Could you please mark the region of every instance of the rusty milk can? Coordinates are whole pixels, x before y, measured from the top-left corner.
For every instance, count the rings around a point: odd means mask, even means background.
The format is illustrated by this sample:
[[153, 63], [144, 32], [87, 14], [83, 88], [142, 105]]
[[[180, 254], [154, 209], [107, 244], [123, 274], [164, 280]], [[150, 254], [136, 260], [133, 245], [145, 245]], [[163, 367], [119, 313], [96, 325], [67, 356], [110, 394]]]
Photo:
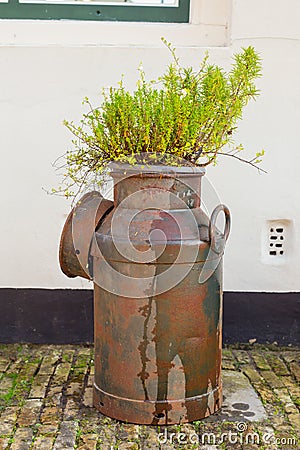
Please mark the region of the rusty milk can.
[[[201, 180], [205, 169], [189, 167], [153, 166], [149, 167], [111, 164], [114, 183], [114, 203], [104, 199], [97, 191], [86, 194], [69, 215], [62, 234], [60, 250], [60, 261], [63, 272], [69, 276], [81, 276], [94, 280], [95, 365], [94, 406], [105, 415], [128, 422], [143, 424], [176, 424], [201, 419], [217, 411], [222, 402], [221, 365], [222, 324], [222, 257], [230, 226], [230, 216], [227, 206], [218, 205], [209, 219], [200, 207]], [[221, 211], [225, 213], [225, 230], [221, 233], [216, 227], [216, 218]]]

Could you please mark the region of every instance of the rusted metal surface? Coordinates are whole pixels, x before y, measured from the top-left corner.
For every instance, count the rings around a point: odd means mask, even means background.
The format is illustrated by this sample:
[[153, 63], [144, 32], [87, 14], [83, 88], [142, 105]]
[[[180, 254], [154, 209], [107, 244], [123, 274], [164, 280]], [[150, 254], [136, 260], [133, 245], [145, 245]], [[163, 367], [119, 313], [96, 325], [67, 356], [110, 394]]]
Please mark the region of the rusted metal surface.
[[93, 234], [101, 219], [109, 209], [113, 207], [113, 202], [103, 198], [99, 192], [94, 191], [88, 193], [83, 196], [69, 214], [64, 226], [61, 236], [59, 251], [59, 256], [60, 266], [63, 273], [69, 277], [73, 277], [80, 276], [84, 278], [91, 279], [89, 264], [89, 250]]
[[[181, 423], [202, 419], [218, 410], [222, 403], [221, 364], [222, 330], [222, 257], [230, 226], [230, 213], [224, 205], [219, 205], [209, 219], [200, 208], [201, 179], [204, 170], [184, 167], [153, 166], [146, 168], [116, 165], [111, 173], [114, 179], [114, 207], [94, 191], [84, 196], [68, 218], [62, 236], [60, 251], [61, 269], [69, 276], [82, 276], [94, 280], [95, 363], [94, 406], [104, 414], [127, 422], [156, 425]], [[225, 229], [222, 234], [215, 226], [217, 215], [223, 211], [225, 215]]]
[[[104, 414], [125, 421], [144, 424], [173, 424], [201, 419], [217, 411], [222, 403], [221, 367], [222, 305], [222, 255], [210, 251], [209, 228], [214, 234], [215, 245], [219, 237], [225, 241], [226, 236], [216, 230], [200, 208], [200, 194], [201, 172], [161, 173], [132, 173], [123, 177], [121, 171], [113, 173], [115, 183], [115, 208], [108, 214], [95, 234], [91, 252], [93, 257], [95, 292], [95, 368], [94, 405]], [[199, 276], [209, 257], [209, 267], [214, 267], [204, 283], [199, 284]]]
[[197, 281], [199, 267], [196, 266], [186, 279], [166, 294], [142, 299], [132, 299], [117, 297], [103, 292], [99, 287], [95, 285], [95, 372], [94, 405], [104, 414], [129, 422], [147, 424], [170, 424], [186, 422], [201, 419], [218, 410], [222, 402], [222, 392], [220, 372], [221, 358], [221, 333], [220, 268], [207, 284], [199, 289]]

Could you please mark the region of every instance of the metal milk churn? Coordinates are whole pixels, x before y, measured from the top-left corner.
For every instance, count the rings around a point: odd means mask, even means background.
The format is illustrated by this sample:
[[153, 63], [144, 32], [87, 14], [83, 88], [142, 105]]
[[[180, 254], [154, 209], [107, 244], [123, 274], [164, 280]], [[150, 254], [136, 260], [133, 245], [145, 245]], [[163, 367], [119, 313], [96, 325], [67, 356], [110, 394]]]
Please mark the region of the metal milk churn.
[[[62, 270], [69, 276], [84, 276], [94, 281], [94, 329], [95, 359], [94, 406], [105, 415], [131, 423], [160, 425], [188, 422], [203, 418], [217, 411], [222, 402], [221, 365], [222, 330], [222, 257], [230, 226], [230, 213], [224, 205], [217, 206], [209, 219], [200, 208], [201, 180], [205, 169], [192, 167], [150, 166], [132, 166], [125, 164], [113, 164], [111, 175], [114, 181], [114, 203], [105, 200], [96, 192], [86, 194], [72, 212], [66, 222], [61, 241], [60, 258]], [[225, 213], [225, 231], [220, 233], [215, 224], [219, 212]]]

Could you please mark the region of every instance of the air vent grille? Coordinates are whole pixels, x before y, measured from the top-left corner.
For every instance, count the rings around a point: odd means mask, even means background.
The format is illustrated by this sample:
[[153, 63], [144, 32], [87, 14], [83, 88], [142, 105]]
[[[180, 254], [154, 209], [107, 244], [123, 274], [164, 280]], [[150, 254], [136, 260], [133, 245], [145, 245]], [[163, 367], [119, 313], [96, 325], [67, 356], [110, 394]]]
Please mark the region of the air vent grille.
[[274, 257], [279, 256], [283, 256], [285, 253], [285, 245], [286, 231], [284, 225], [279, 225], [281, 226], [271, 226], [269, 229], [269, 255]]

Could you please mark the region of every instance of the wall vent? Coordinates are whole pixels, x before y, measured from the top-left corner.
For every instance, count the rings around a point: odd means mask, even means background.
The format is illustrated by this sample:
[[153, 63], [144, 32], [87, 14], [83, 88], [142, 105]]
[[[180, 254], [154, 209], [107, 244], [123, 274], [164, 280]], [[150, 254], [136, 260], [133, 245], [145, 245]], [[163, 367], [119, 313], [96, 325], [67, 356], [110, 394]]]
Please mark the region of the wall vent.
[[292, 221], [287, 219], [283, 219], [279, 220], [267, 220], [263, 231], [262, 250], [262, 258], [265, 263], [272, 264], [281, 264], [285, 263], [289, 255], [291, 250], [292, 228]]
[[285, 250], [286, 231], [285, 226], [281, 225], [279, 226], [270, 226], [269, 231], [269, 255], [272, 256], [282, 256], [285, 254], [286, 248]]

